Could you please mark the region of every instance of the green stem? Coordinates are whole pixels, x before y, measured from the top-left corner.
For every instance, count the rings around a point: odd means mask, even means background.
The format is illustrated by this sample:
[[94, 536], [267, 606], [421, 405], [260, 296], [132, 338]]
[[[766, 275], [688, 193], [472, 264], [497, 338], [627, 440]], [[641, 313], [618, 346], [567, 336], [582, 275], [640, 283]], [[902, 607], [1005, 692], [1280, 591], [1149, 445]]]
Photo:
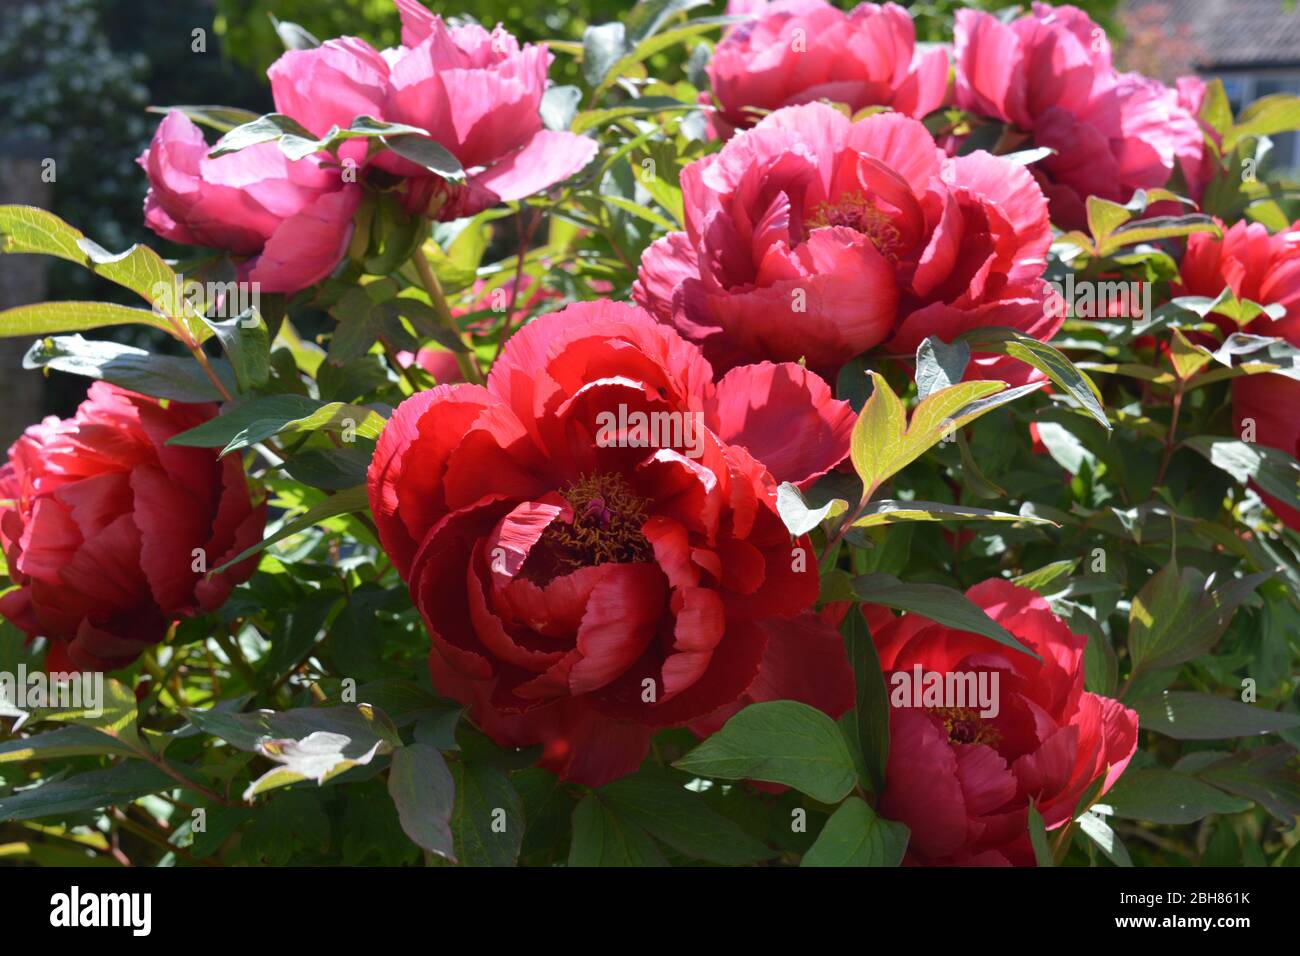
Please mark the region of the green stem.
[[412, 257], [412, 261], [437, 315], [447, 330], [465, 347], [466, 351], [454, 353], [456, 362], [465, 381], [474, 384], [483, 384], [484, 378], [470, 346], [451, 313], [439, 280], [432, 270], [422, 248], [417, 248]]

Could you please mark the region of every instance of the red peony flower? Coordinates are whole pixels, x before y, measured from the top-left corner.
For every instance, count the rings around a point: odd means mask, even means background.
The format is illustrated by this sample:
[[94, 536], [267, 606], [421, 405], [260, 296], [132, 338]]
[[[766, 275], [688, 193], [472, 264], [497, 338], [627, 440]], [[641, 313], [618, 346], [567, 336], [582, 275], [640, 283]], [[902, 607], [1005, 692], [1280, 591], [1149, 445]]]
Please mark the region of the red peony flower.
[[[570, 132], [544, 130], [539, 111], [552, 55], [544, 46], [523, 45], [499, 26], [490, 32], [473, 23], [450, 27], [415, 0], [395, 0], [402, 19], [402, 47], [378, 52], [361, 39], [348, 37], [327, 41], [316, 48], [286, 52], [268, 71], [277, 110], [294, 118], [319, 137], [333, 126], [348, 128], [360, 115], [415, 127], [453, 154], [467, 172], [466, 183], [452, 183], [385, 149], [374, 157], [375, 166], [404, 178], [402, 196], [406, 209], [446, 221], [470, 215], [503, 201], [521, 199], [541, 191], [579, 172], [596, 153], [595, 141]], [[367, 159], [364, 140], [342, 146], [340, 156], [360, 164]]]
[[212, 405], [167, 404], [103, 383], [95, 383], [72, 419], [50, 418], [30, 428], [9, 450], [9, 461], [0, 472], [0, 543], [5, 549], [11, 578], [18, 587], [0, 596], [0, 614], [31, 635], [48, 638], [47, 667], [52, 671], [116, 669], [130, 664], [144, 649], [162, 640], [174, 619], [220, 607], [235, 585], [249, 578], [256, 565], [255, 557], [211, 577], [195, 568], [213, 569], [259, 541], [265, 522], [266, 504], [254, 502], [238, 455], [219, 460], [214, 450], [167, 446], [167, 439], [215, 417]]
[[1167, 183], [1177, 158], [1203, 143], [1200, 126], [1173, 90], [1137, 74], [1121, 74], [1112, 67], [1110, 45], [1103, 29], [1076, 7], [1034, 3], [1032, 12], [1007, 24], [992, 15], [968, 9], [957, 10], [955, 29], [956, 100], [960, 108], [1011, 124], [1032, 136], [1034, 145], [1056, 149], [1056, 153], [1034, 164], [1052, 207], [1052, 221], [1065, 228], [1085, 228], [1085, 198], [1090, 195], [1126, 203], [1137, 189], [1161, 187]]
[[[1138, 715], [1114, 700], [1083, 691], [1085, 637], [1071, 632], [1037, 593], [995, 578], [970, 588], [966, 596], [1042, 658], [1041, 662], [975, 634], [956, 631], [913, 614], [897, 617], [880, 607], [866, 608], [889, 691], [909, 705], [891, 707], [889, 755], [879, 809], [885, 817], [906, 823], [912, 832], [906, 862], [925, 865], [1033, 865], [1034, 857], [1028, 840], [1027, 809], [1031, 799], [1050, 830], [1066, 823], [1087, 787], [1101, 777], [1105, 793], [1121, 775], [1137, 747]], [[916, 667], [923, 674], [982, 674], [996, 707], [914, 705]]]
[[[780, 109], [712, 155], [687, 166], [682, 175], [686, 230], [660, 239], [646, 251], [633, 292], [638, 303], [700, 345], [715, 366], [728, 367], [756, 360], [793, 361], [805, 357], [809, 366], [826, 373], [879, 344], [890, 352], [911, 352], [930, 334], [948, 341], [976, 326], [1012, 326], [1045, 341], [1058, 329], [1064, 317], [1045, 307], [1042, 271], [1051, 236], [1044, 197], [1025, 167], [981, 152], [954, 159], [944, 157], [923, 125], [899, 114], [877, 114], [854, 123], [828, 105], [812, 104]], [[972, 362], [971, 376], [1024, 382], [1027, 368], [1013, 361], [989, 357]]]
[[260, 144], [212, 159], [202, 133], [184, 114], [174, 110], [165, 117], [138, 163], [147, 171], [150, 187], [145, 202], [145, 222], [156, 234], [180, 243], [214, 248], [250, 258], [241, 269], [240, 280], [258, 283], [264, 292], [294, 292], [314, 284], [329, 275], [343, 257], [352, 231], [352, 219], [361, 198], [359, 186], [344, 182], [339, 169], [329, 169], [317, 155], [291, 162], [274, 143]]
[[923, 54], [916, 50], [914, 24], [906, 11], [896, 4], [863, 3], [846, 13], [821, 0], [781, 0], [740, 3], [732, 0], [728, 13], [757, 13], [757, 18], [727, 33], [716, 47], [707, 69], [719, 110], [710, 120], [721, 139], [755, 124], [764, 112], [823, 99], [847, 105], [854, 112], [870, 106], [884, 106], [919, 119], [941, 106], [947, 93], [949, 64], [942, 48]]
[[719, 382], [697, 348], [634, 307], [597, 300], [538, 318], [510, 338], [485, 387], [453, 384], [415, 395], [399, 406], [379, 442], [369, 474], [371, 504], [382, 543], [412, 592], [432, 639], [431, 670], [435, 689], [468, 704], [472, 718], [503, 746], [545, 745], [544, 764], [567, 778], [595, 786], [637, 768], [655, 728], [694, 722], [749, 695], [788, 694], [838, 713], [851, 702], [851, 680], [843, 654], [812, 675], [790, 641], [802, 641], [814, 657], [839, 635], [805, 615], [818, 595], [817, 567], [807, 537], [792, 541], [775, 509], [775, 481], [807, 482], [844, 458], [854, 415], [819, 378], [795, 364], [735, 368]]
[[[1220, 316], [1211, 315], [1225, 334], [1240, 331], [1262, 336], [1279, 337], [1300, 348], [1300, 221], [1284, 233], [1270, 234], [1262, 224], [1241, 222], [1224, 229], [1222, 241], [1205, 232], [1189, 235], [1186, 253], [1180, 265], [1180, 283], [1174, 285], [1174, 294], [1216, 297], [1228, 286], [1237, 297], [1265, 305], [1276, 304], [1285, 307], [1285, 314], [1276, 320], [1262, 314], [1242, 329]], [[1254, 440], [1300, 459], [1300, 381], [1279, 374], [1258, 374], [1232, 380], [1233, 409], [1238, 434], [1248, 434], [1247, 423], [1254, 423]], [[1300, 512], [1267, 494], [1260, 495], [1288, 526], [1300, 529]]]

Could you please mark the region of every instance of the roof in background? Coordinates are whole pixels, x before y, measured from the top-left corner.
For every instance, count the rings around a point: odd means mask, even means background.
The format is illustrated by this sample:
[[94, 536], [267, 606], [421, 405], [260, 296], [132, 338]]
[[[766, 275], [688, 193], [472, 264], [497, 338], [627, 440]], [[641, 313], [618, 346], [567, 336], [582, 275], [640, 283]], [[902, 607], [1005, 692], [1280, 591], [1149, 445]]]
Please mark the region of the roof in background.
[[1300, 5], [1291, 6], [1282, 0], [1137, 0], [1128, 4], [1132, 8], [1157, 4], [1167, 8], [1169, 22], [1190, 24], [1200, 55], [1196, 58], [1196, 69], [1205, 71], [1266, 66], [1300, 66]]

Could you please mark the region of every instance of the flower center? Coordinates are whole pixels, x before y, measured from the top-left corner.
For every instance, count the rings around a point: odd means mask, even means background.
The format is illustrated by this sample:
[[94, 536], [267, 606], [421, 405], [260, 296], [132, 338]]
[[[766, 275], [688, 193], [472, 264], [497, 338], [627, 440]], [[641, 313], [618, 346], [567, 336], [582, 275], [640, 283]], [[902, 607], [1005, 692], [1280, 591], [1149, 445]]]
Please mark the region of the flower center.
[[983, 744], [994, 747], [1000, 742], [1001, 736], [998, 730], [987, 723], [975, 709], [964, 707], [933, 707], [927, 708], [930, 713], [939, 719], [947, 734], [950, 742], [962, 744]]
[[896, 260], [901, 243], [901, 234], [891, 219], [870, 200], [860, 194], [849, 194], [840, 197], [837, 201], [820, 203], [812, 209], [806, 220], [808, 228], [840, 226], [849, 228], [868, 237], [882, 255], [892, 260]]
[[558, 564], [567, 569], [610, 563], [629, 563], [650, 560], [654, 551], [640, 530], [647, 517], [647, 500], [635, 494], [619, 474], [607, 473], [581, 477], [559, 492], [574, 510], [572, 524], [557, 520], [548, 525], [539, 542]]

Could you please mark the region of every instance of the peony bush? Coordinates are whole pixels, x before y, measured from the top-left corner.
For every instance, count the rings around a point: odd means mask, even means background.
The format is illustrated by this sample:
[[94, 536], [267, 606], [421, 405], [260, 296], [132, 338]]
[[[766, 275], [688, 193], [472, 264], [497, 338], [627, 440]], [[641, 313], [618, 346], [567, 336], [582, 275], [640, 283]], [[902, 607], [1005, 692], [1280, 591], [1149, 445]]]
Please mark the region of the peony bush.
[[[895, 3], [839, 9], [819, 0], [734, 0], [722, 15], [693, 0], [640, 0], [620, 22], [590, 26], [581, 43], [520, 43], [509, 27], [394, 0], [403, 28], [394, 49], [278, 26], [291, 47], [269, 69], [271, 112], [168, 104], [139, 166], [143, 222], [185, 253], [107, 249], [46, 210], [0, 206], [0, 253], [67, 259], [142, 302], [46, 301], [0, 311], [0, 335], [32, 339], [25, 368], [90, 380], [75, 415], [30, 424], [0, 472], [0, 840], [34, 864], [1004, 866], [1295, 865], [1300, 711], [1300, 234], [1294, 185], [1269, 172], [1268, 137], [1300, 127], [1300, 99], [1279, 93], [1232, 115], [1221, 83], [1188, 77], [1173, 87], [1117, 68], [1106, 33], [1078, 8], [1040, 4], [1006, 17], [960, 9], [945, 43], [921, 44], [909, 12]], [[579, 65], [581, 86], [547, 79], [562, 58]], [[100, 334], [132, 325], [145, 349]]]

